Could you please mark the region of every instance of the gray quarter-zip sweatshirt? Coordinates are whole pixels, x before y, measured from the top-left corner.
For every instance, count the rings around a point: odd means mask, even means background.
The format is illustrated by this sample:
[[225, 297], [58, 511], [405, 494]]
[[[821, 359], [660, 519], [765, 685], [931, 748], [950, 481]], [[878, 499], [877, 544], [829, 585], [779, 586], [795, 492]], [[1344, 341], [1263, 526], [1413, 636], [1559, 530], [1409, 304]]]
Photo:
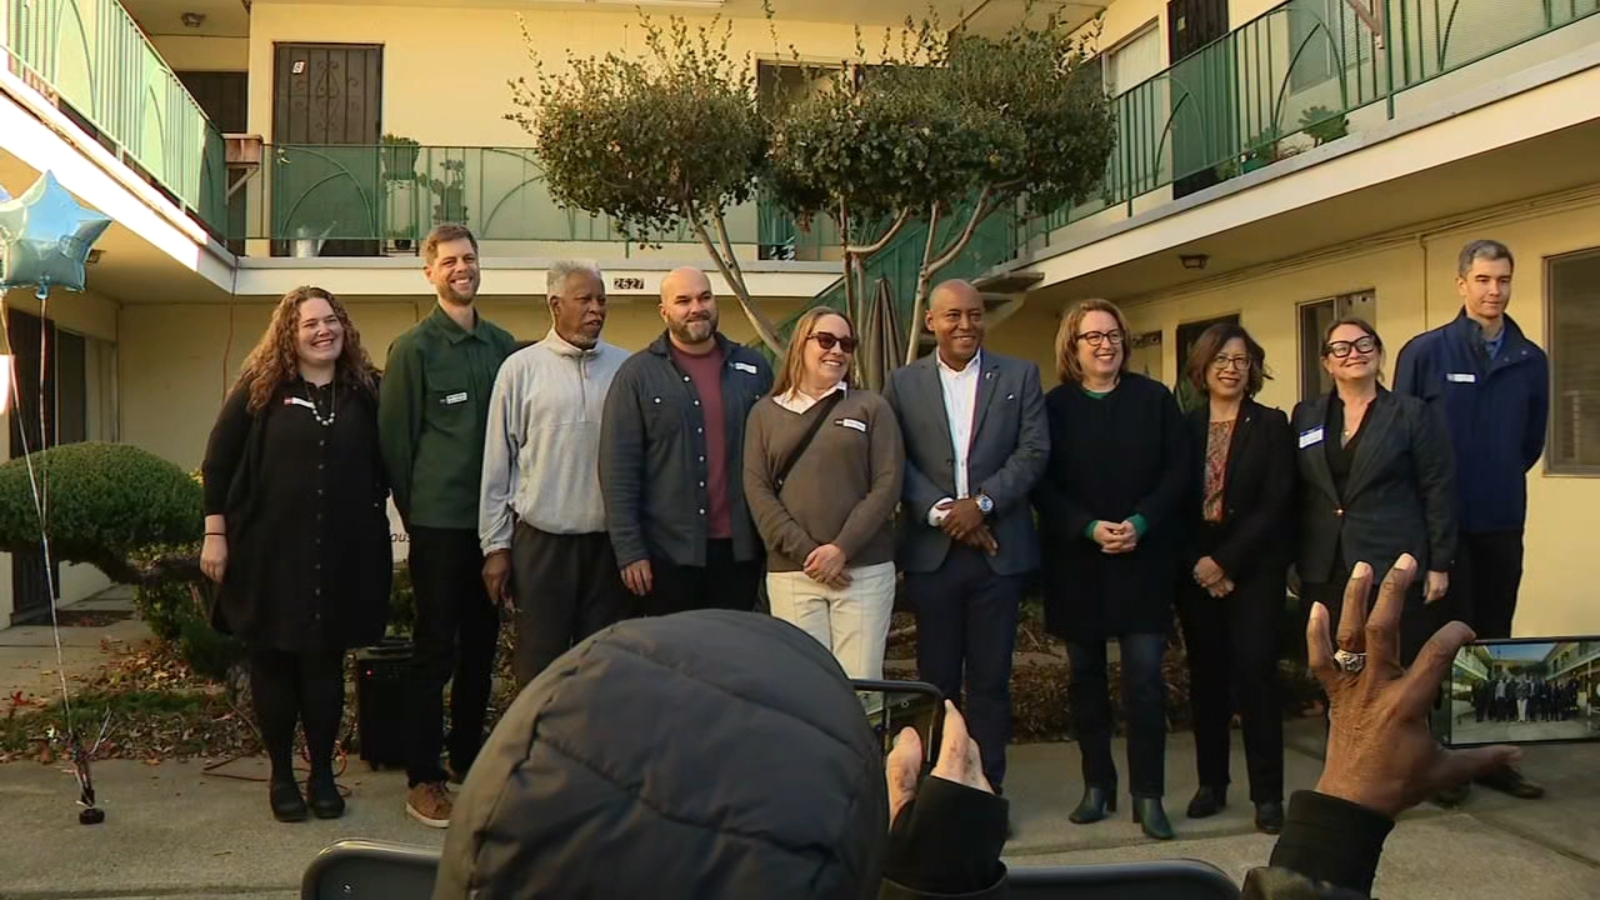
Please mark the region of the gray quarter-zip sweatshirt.
[[515, 517], [541, 531], [558, 535], [606, 532], [605, 508], [599, 482], [598, 465], [602, 411], [614, 376], [629, 353], [601, 340], [593, 350], [582, 350], [558, 336], [553, 328], [541, 342], [510, 355], [499, 370], [491, 396], [482, 471], [479, 533], [484, 554], [510, 547]]

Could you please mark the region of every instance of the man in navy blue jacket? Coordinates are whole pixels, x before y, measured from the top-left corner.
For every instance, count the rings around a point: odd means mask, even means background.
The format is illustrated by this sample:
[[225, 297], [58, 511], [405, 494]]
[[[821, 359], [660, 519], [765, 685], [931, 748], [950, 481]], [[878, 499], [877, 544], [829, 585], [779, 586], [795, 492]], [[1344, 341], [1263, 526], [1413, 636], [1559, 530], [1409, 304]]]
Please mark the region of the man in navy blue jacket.
[[[1549, 404], [1548, 360], [1543, 350], [1524, 335], [1505, 310], [1510, 302], [1514, 261], [1509, 248], [1494, 240], [1476, 240], [1465, 246], [1459, 255], [1457, 289], [1465, 305], [1454, 321], [1416, 337], [1403, 348], [1397, 362], [1396, 391], [1423, 398], [1446, 418], [1456, 457], [1460, 540], [1447, 598], [1453, 616], [1470, 624], [1480, 639], [1510, 638], [1523, 566], [1523, 536], [1527, 507], [1526, 476], [1544, 452]], [[1524, 799], [1542, 796], [1543, 789], [1509, 767], [1479, 781]]]

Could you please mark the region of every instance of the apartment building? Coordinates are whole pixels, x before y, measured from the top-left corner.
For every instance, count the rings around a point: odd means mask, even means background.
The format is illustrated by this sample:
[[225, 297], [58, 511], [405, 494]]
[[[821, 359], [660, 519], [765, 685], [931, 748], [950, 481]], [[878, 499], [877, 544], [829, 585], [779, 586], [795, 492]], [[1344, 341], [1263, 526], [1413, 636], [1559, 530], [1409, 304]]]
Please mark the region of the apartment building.
[[[22, 291], [5, 297], [16, 335], [55, 340], [54, 433], [37, 440], [122, 439], [193, 468], [223, 393], [282, 292], [312, 282], [339, 293], [375, 353], [428, 310], [416, 244], [436, 220], [467, 221], [484, 240], [484, 312], [526, 340], [545, 333], [543, 269], [553, 257], [594, 257], [606, 269], [613, 303], [607, 338], [637, 349], [659, 330], [653, 295], [665, 270], [706, 259], [689, 234], [659, 235], [660, 247], [629, 246], [607, 221], [556, 206], [543, 185], [527, 134], [510, 121], [509, 79], [531, 74], [518, 15], [546, 60], [643, 49], [636, 11], [732, 19], [732, 52], [757, 60], [761, 89], [783, 89], [792, 48], [811, 64], [852, 57], [858, 29], [888, 28], [927, 11], [927, 0], [879, 0], [873, 4], [779, 0], [770, 25], [758, 0], [628, 1], [471, 0], [455, 5], [212, 0], [0, 0], [0, 184], [16, 194], [44, 169], [116, 223], [99, 244], [87, 293], [56, 296], [46, 311]], [[954, 270], [1013, 300], [990, 339], [996, 349], [1048, 364], [1059, 314], [1079, 297], [1104, 296], [1126, 305], [1138, 329], [1136, 364], [1171, 383], [1184, 360], [1182, 349], [1209, 322], [1235, 315], [1263, 340], [1276, 375], [1263, 400], [1283, 407], [1322, 388], [1314, 362], [1318, 324], [1348, 309], [1371, 316], [1392, 346], [1455, 315], [1453, 254], [1465, 239], [1490, 235], [1511, 244], [1519, 260], [1513, 315], [1553, 355], [1555, 407], [1548, 458], [1529, 476], [1533, 507], [1520, 634], [1600, 632], [1600, 613], [1579, 587], [1600, 579], [1600, 560], [1581, 550], [1600, 498], [1600, 370], [1586, 353], [1600, 338], [1600, 22], [1596, 0], [1289, 0], [1120, 0], [1063, 7], [1069, 26], [1097, 34], [1100, 70], [1120, 123], [1101, 197], [1042, 216], [995, 216]], [[753, 293], [780, 320], [836, 289], [835, 239], [756, 201], [729, 220]], [[947, 21], [999, 32], [1024, 13], [1025, 0], [934, 3]], [[0, 628], [38, 613], [41, 596], [0, 563]], [[900, 286], [921, 248], [909, 233], [873, 261], [875, 273]], [[98, 573], [65, 567], [61, 590], [68, 601], [100, 587]], [[754, 336], [731, 303], [723, 326], [741, 341]]]

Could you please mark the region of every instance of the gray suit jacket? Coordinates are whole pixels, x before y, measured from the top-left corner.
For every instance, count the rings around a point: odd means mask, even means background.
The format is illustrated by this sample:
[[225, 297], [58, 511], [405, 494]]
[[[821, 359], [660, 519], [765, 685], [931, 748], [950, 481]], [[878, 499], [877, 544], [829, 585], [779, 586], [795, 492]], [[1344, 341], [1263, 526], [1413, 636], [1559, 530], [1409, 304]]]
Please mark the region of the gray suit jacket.
[[[1045, 469], [1049, 453], [1049, 437], [1038, 368], [1031, 363], [983, 351], [968, 464], [969, 494], [986, 493], [996, 504], [988, 522], [999, 546], [999, 555], [990, 558], [991, 567], [999, 575], [1020, 575], [1036, 569], [1039, 563], [1039, 546], [1028, 496]], [[952, 541], [943, 531], [928, 524], [929, 510], [942, 499], [956, 497], [953, 447], [935, 354], [893, 372], [884, 393], [899, 422], [906, 451], [899, 560], [904, 572], [931, 573], [943, 565]]]

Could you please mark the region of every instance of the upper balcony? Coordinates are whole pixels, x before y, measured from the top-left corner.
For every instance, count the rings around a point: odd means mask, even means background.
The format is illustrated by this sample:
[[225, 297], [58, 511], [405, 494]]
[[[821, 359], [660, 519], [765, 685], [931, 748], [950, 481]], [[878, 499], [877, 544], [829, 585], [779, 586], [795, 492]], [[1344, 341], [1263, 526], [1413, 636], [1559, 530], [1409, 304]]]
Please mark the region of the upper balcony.
[[1025, 228], [1030, 248], [1036, 256], [1062, 246], [1082, 246], [1131, 218], [1148, 219], [1183, 198], [1345, 138], [1369, 132], [1562, 55], [1600, 43], [1600, 0], [1379, 0], [1371, 5], [1342, 0], [1287, 0], [1114, 97], [1118, 139], [1097, 197], [1032, 220]]

